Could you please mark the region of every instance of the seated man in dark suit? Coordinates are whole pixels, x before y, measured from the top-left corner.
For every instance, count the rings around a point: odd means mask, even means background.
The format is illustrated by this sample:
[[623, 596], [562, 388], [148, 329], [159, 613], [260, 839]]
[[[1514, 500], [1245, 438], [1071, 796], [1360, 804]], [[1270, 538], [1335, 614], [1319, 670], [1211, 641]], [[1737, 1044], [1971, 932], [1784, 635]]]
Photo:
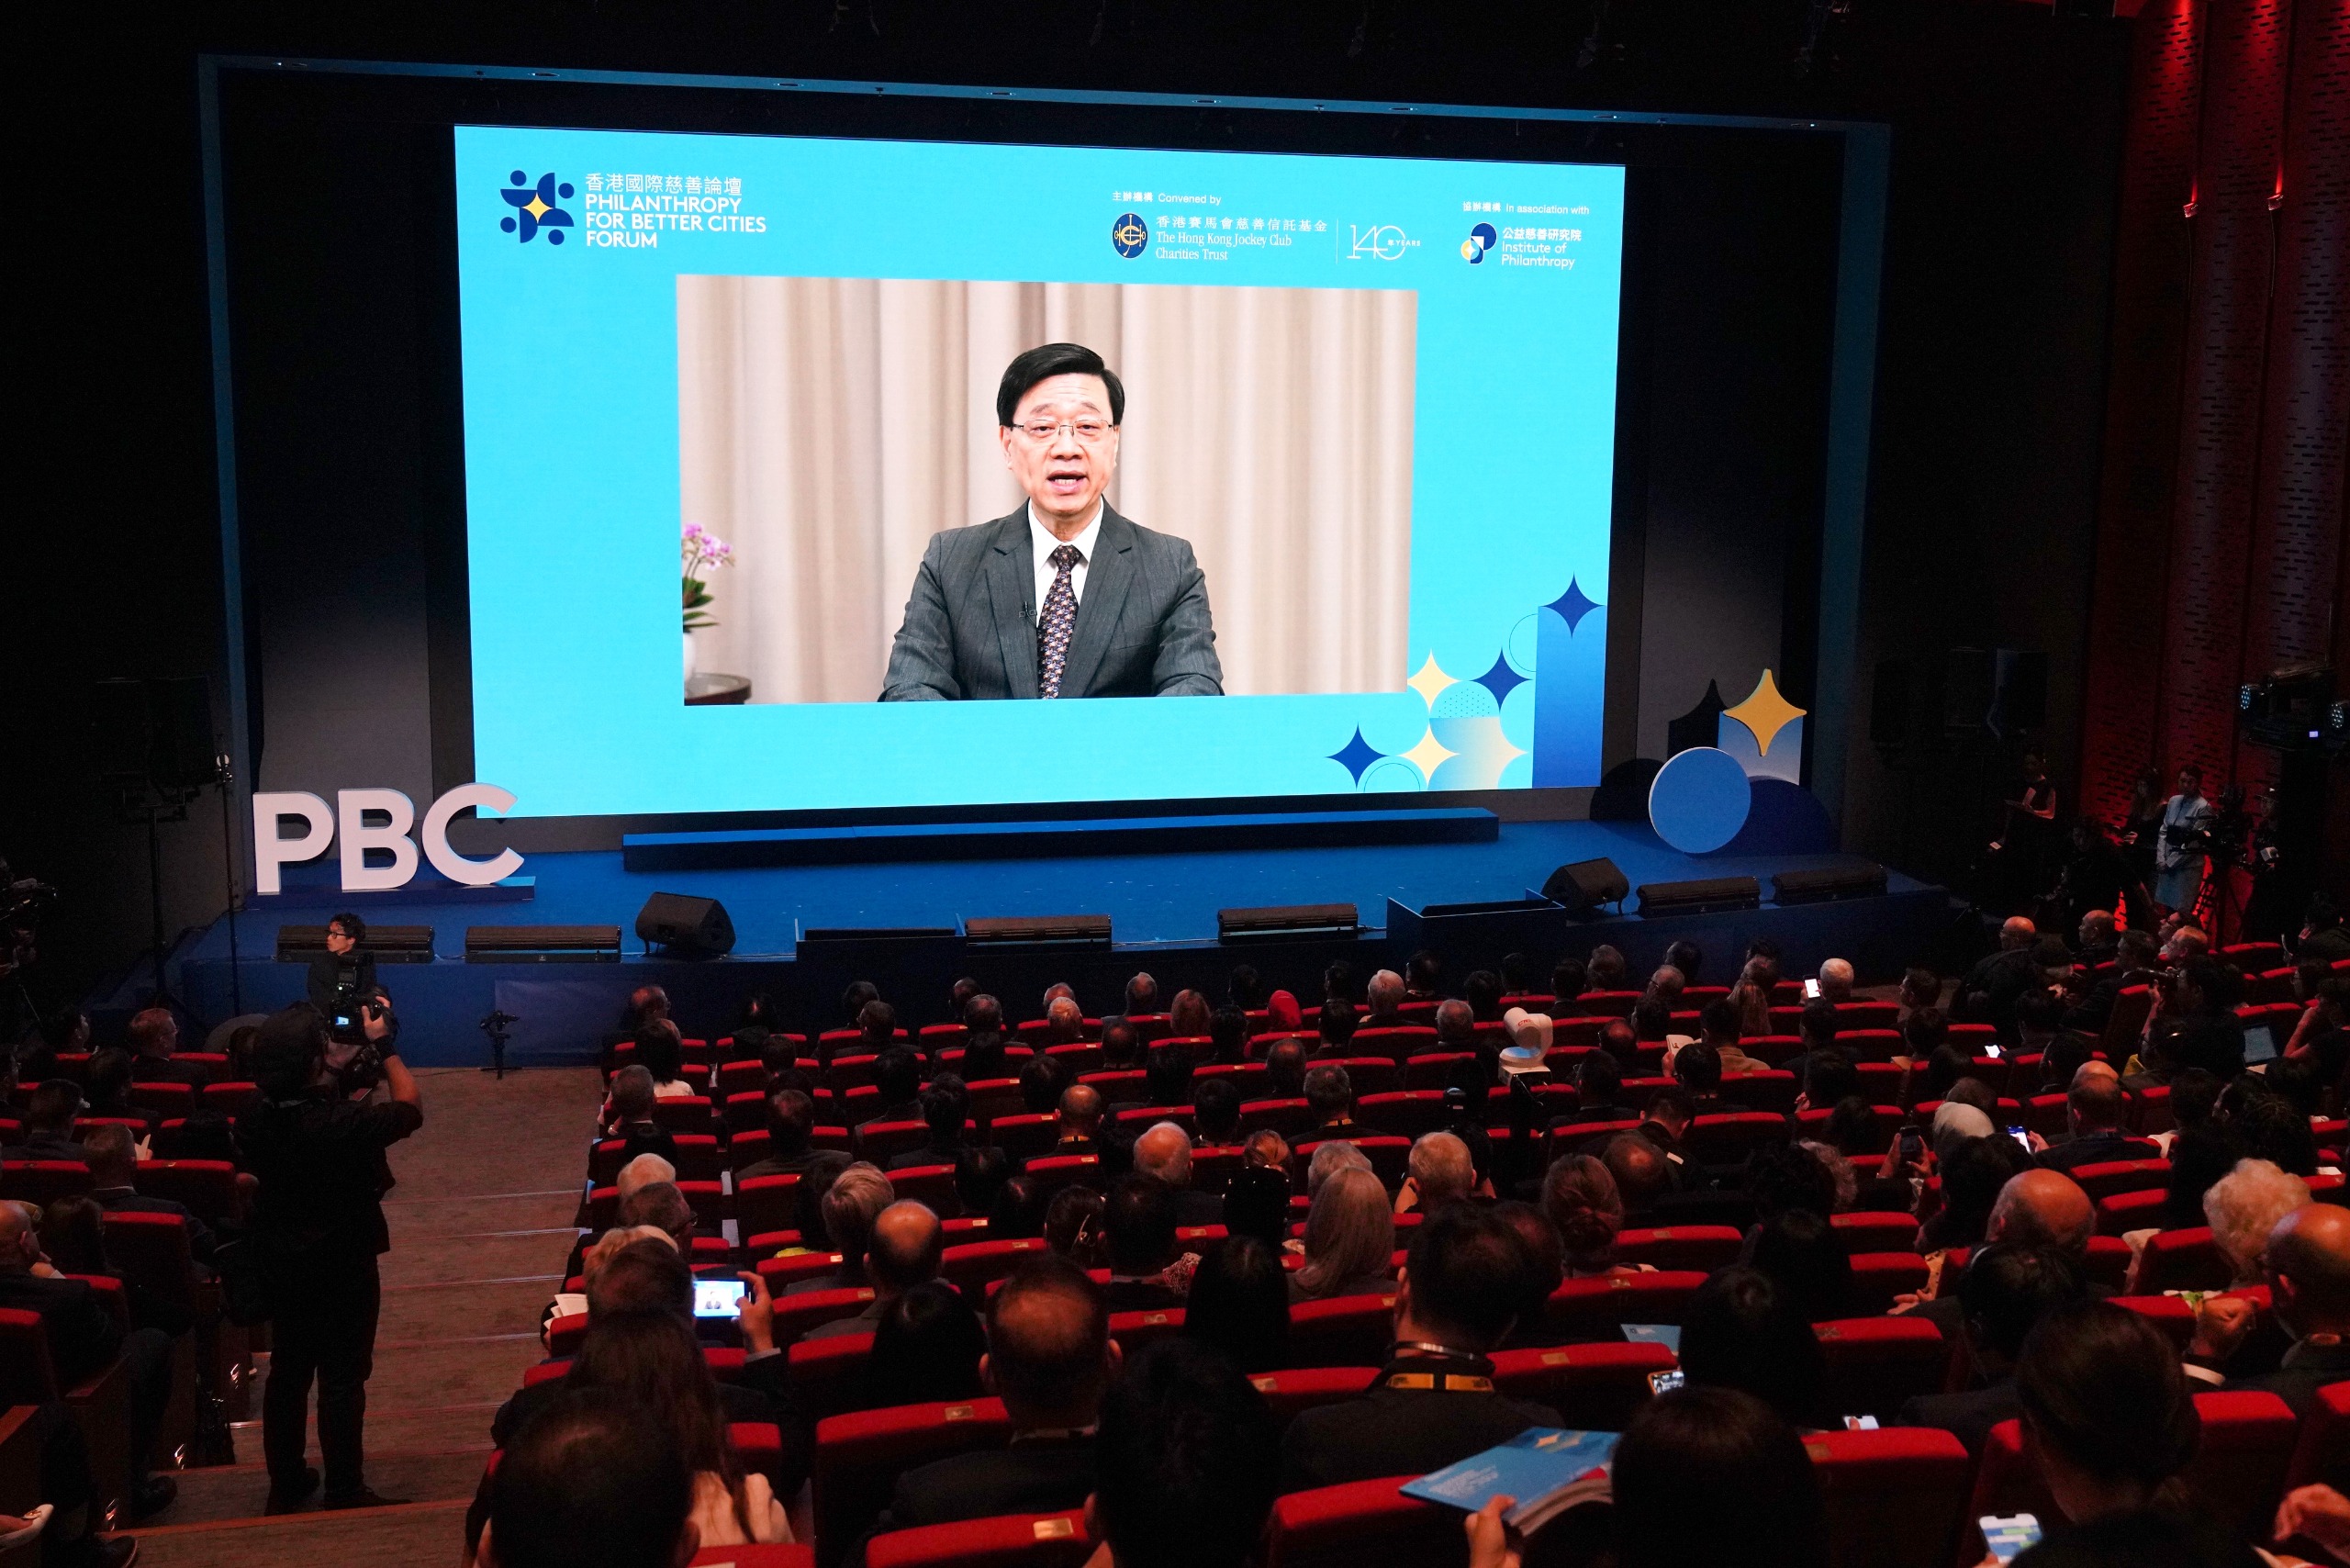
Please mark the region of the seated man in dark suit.
[[1008, 1448], [956, 1455], [901, 1473], [878, 1531], [997, 1516], [1052, 1512], [1080, 1507], [1094, 1487], [1095, 1428], [1104, 1390], [1119, 1363], [1119, 1351], [1108, 1334], [1108, 1313], [1098, 1289], [1080, 1270], [1058, 1257], [1037, 1256], [1021, 1263], [990, 1299], [987, 1307], [987, 1351], [979, 1365], [983, 1383], [1004, 1404], [1013, 1432]]
[[129, 1130], [117, 1123], [95, 1127], [83, 1144], [92, 1178], [91, 1196], [106, 1213], [140, 1213], [167, 1215], [178, 1217], [187, 1234], [192, 1260], [200, 1264], [211, 1261], [217, 1243], [209, 1228], [183, 1204], [172, 1199], [142, 1196], [136, 1192], [137, 1155]]
[[2108, 1070], [2092, 1074], [2086, 1066], [2074, 1081], [2067, 1096], [2067, 1119], [2071, 1136], [2064, 1142], [2039, 1153], [2035, 1161], [2043, 1168], [2070, 1172], [2085, 1165], [2121, 1160], [2154, 1159], [2163, 1158], [2160, 1147], [2151, 1141], [2132, 1137], [2121, 1127], [2126, 1102], [2118, 1080]]
[[1201, 1148], [1225, 1148], [1237, 1145], [1240, 1141], [1239, 1126], [1243, 1099], [1239, 1087], [1231, 1077], [1221, 1076], [1198, 1081], [1193, 1092], [1194, 1121]]
[[1180, 1045], [1158, 1045], [1149, 1050], [1146, 1070], [1146, 1092], [1149, 1106], [1174, 1107], [1192, 1103], [1194, 1070], [1190, 1047]]
[[1424, 1474], [1506, 1441], [1528, 1428], [1564, 1425], [1552, 1408], [1508, 1398], [1494, 1392], [1489, 1351], [1512, 1327], [1530, 1270], [1526, 1243], [1506, 1218], [1477, 1204], [1453, 1204], [1433, 1214], [1415, 1230], [1394, 1307], [1396, 1351], [1365, 1394], [1348, 1401], [1304, 1410], [1293, 1418], [1282, 1442], [1281, 1491], [1288, 1492], [1393, 1475]]
[[1156, 1123], [1136, 1138], [1132, 1154], [1136, 1173], [1159, 1179], [1172, 1193], [1177, 1226], [1214, 1226], [1223, 1223], [1223, 1204], [1219, 1196], [1192, 1188], [1192, 1142], [1180, 1126], [1170, 1121]]
[[813, 1099], [797, 1088], [778, 1089], [767, 1097], [768, 1154], [736, 1171], [737, 1182], [767, 1176], [805, 1173], [814, 1157], [811, 1142], [815, 1115]]
[[675, 1166], [677, 1152], [674, 1135], [653, 1118], [657, 1099], [652, 1071], [641, 1065], [631, 1064], [613, 1075], [599, 1136], [606, 1139], [619, 1139], [624, 1144], [617, 1163], [622, 1167], [644, 1153], [656, 1154]]
[[1344, 1068], [1328, 1062], [1313, 1066], [1304, 1076], [1304, 1093], [1315, 1126], [1300, 1139], [1301, 1144], [1328, 1137], [1352, 1138], [1363, 1136], [1368, 1132], [1352, 1117], [1355, 1097], [1348, 1074]]
[[911, 1122], [923, 1119], [919, 1096], [922, 1084], [921, 1058], [910, 1048], [894, 1045], [879, 1053], [874, 1064], [874, 1076], [878, 1103], [876, 1114], [858, 1122], [859, 1129], [875, 1125]]
[[0, 1308], [34, 1312], [41, 1318], [55, 1379], [62, 1388], [82, 1383], [118, 1361], [129, 1387], [130, 1485], [125, 1506], [132, 1518], [142, 1518], [167, 1506], [177, 1494], [175, 1482], [151, 1473], [155, 1431], [172, 1390], [171, 1338], [159, 1328], [140, 1327], [125, 1334], [86, 1281], [35, 1271], [45, 1268], [31, 1205], [0, 1200]]
[[1723, 1064], [1718, 1049], [1706, 1039], [1700, 1039], [1682, 1047], [1673, 1057], [1673, 1076], [1690, 1094], [1692, 1116], [1734, 1114], [1744, 1107], [1722, 1098], [1718, 1092], [1723, 1074]]
[[1056, 1156], [1098, 1155], [1100, 1133], [1104, 1106], [1099, 1090], [1080, 1082], [1066, 1089], [1060, 1096], [1058, 1114], [1059, 1137], [1052, 1152]]
[[59, 1160], [76, 1163], [85, 1163], [84, 1150], [71, 1136], [84, 1103], [79, 1087], [68, 1080], [49, 1080], [32, 1090], [25, 1103], [23, 1142], [0, 1150], [0, 1158], [11, 1164], [32, 1160]]
[[1967, 1390], [1913, 1396], [1901, 1406], [1896, 1425], [1942, 1428], [1958, 1437], [1970, 1454], [1980, 1457], [1991, 1428], [2021, 1413], [2015, 1383], [2016, 1366], [2026, 1336], [2050, 1308], [2087, 1296], [2087, 1283], [2077, 1260], [2059, 1250], [1996, 1243], [1975, 1249], [1955, 1289], [1975, 1374], [1975, 1385]]
[[[2350, 1211], [2327, 1204], [2312, 1204], [2288, 1214], [2272, 1227], [2261, 1261], [2277, 1317], [2294, 1340], [2276, 1372], [2223, 1380], [2227, 1391], [2276, 1393], [2298, 1417], [2309, 1414], [2322, 1387], [2350, 1379]], [[2189, 1376], [2210, 1383], [2222, 1382], [2219, 1370], [2253, 1332], [2257, 1317], [2252, 1302], [2241, 1296], [2210, 1296], [2202, 1302], [2185, 1364]]]
[[554, 1393], [540, 1419], [506, 1451], [495, 1475], [486, 1477], [466, 1522], [466, 1539], [478, 1546], [480, 1568], [578, 1568], [587, 1563], [666, 1564], [689, 1561], [701, 1538], [690, 1517], [696, 1484], [677, 1446], [666, 1432], [664, 1416], [615, 1389], [571, 1389], [559, 1381], [544, 1385]]
[[902, 1199], [884, 1209], [876, 1221], [866, 1249], [865, 1270], [876, 1297], [861, 1313], [812, 1327], [802, 1338], [806, 1340], [875, 1333], [885, 1312], [901, 1294], [937, 1278], [943, 1251], [943, 1227], [935, 1214], [923, 1204]]
[[953, 1164], [968, 1146], [963, 1133], [969, 1108], [969, 1095], [962, 1077], [951, 1072], [941, 1072], [920, 1092], [919, 1101], [923, 1119], [929, 1130], [926, 1143], [890, 1158], [890, 1170]]
[[1406, 998], [1404, 978], [1393, 970], [1382, 969], [1372, 975], [1366, 988], [1366, 1010], [1359, 1024], [1359, 1028], [1384, 1028], [1401, 1026], [1409, 1022], [1399, 1010]]
[[166, 1008], [147, 1008], [133, 1016], [128, 1029], [128, 1040], [133, 1058], [133, 1081], [140, 1083], [183, 1083], [199, 1089], [210, 1080], [204, 1064], [174, 1060], [179, 1036], [177, 1017]]
[[1576, 1074], [1577, 1102], [1575, 1111], [1553, 1119], [1553, 1126], [1569, 1126], [1578, 1124], [1639, 1120], [1636, 1112], [1620, 1103], [1622, 1074], [1616, 1058], [1604, 1049], [1595, 1049], [1583, 1057]]
[[1004, 461], [1029, 498], [1021, 510], [980, 526], [950, 528], [933, 536], [921, 562], [890, 657], [881, 701], [1222, 695], [1206, 580], [1187, 541], [1137, 526], [1108, 507], [1102, 497], [1117, 465], [1125, 389], [1096, 353], [1077, 344], [1058, 343], [1029, 350], [1013, 360], [1002, 377], [996, 402]]
[[1315, 1060], [1334, 1060], [1352, 1055], [1351, 1041], [1358, 1026], [1356, 1011], [1350, 1003], [1333, 997], [1323, 1003], [1317, 1026], [1318, 1042], [1313, 1053]]
[[1283, 1039], [1271, 1046], [1265, 1055], [1266, 1070], [1263, 1092], [1268, 1099], [1294, 1099], [1303, 1097], [1307, 1067], [1304, 1046], [1296, 1039]]
[[1105, 1308], [1111, 1312], [1146, 1311], [1181, 1306], [1183, 1295], [1166, 1282], [1165, 1272], [1181, 1252], [1176, 1236], [1178, 1206], [1175, 1190], [1157, 1176], [1135, 1172], [1120, 1180], [1109, 1193], [1103, 1215], [1112, 1279], [1102, 1294]]
[[1280, 1428], [1263, 1400], [1231, 1360], [1201, 1340], [1176, 1337], [1158, 1341], [1140, 1351], [1103, 1397], [1097, 1443], [1101, 1453], [1096, 1491], [1088, 1503], [1088, 1518], [1106, 1548], [1107, 1560], [1120, 1568], [1230, 1568], [1256, 1561], [1267, 1518], [1274, 1501]]

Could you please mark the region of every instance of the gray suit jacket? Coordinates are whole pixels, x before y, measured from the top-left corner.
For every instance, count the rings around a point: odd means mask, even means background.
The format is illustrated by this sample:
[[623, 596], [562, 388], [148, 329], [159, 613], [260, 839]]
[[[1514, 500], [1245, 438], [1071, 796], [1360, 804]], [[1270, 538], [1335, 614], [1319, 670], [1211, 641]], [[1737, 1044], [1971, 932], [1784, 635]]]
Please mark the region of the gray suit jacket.
[[[880, 700], [884, 701], [1038, 698], [1035, 591], [1030, 530], [1024, 507], [992, 522], [939, 532], [932, 538], [921, 564], [893, 645]], [[1205, 580], [1187, 541], [1139, 527], [1105, 506], [1095, 556], [1091, 562], [1063, 670], [1060, 697], [1135, 697], [1223, 694]]]

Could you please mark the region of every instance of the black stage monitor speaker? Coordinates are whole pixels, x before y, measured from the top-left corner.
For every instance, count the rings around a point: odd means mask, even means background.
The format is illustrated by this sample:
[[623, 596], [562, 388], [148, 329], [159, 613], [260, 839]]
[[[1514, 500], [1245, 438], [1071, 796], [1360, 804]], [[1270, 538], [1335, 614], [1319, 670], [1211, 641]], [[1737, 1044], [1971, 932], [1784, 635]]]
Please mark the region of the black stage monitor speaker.
[[[434, 959], [433, 928], [428, 925], [388, 925], [370, 923], [358, 950], [373, 956], [378, 963], [429, 963]], [[276, 934], [276, 958], [282, 962], [305, 962], [326, 952], [326, 925], [281, 925]]]
[[1561, 866], [1552, 872], [1541, 889], [1542, 896], [1575, 913], [1585, 913], [1603, 903], [1619, 903], [1631, 890], [1627, 878], [1610, 858], [1602, 857]]
[[538, 962], [591, 961], [616, 962], [621, 958], [621, 928], [616, 925], [520, 925], [517, 926], [472, 926], [465, 933], [465, 958], [467, 962]]
[[1640, 915], [1707, 913], [1757, 908], [1760, 901], [1759, 882], [1753, 877], [1733, 877], [1642, 885], [1639, 890]]
[[881, 942], [952, 939], [960, 935], [955, 927], [870, 927], [808, 928], [801, 932], [800, 940], [802, 944], [836, 942], [865, 944]]
[[1220, 939], [1303, 935], [1351, 935], [1360, 929], [1359, 911], [1353, 903], [1326, 903], [1292, 906], [1221, 909], [1216, 913]]
[[966, 940], [972, 945], [1078, 946], [1110, 946], [1112, 939], [1112, 918], [1104, 913], [1033, 917], [968, 917], [963, 923]]
[[1782, 907], [1881, 895], [1887, 890], [1886, 872], [1882, 866], [1866, 861], [1844, 866], [1779, 873], [1773, 877], [1774, 902]]
[[1949, 650], [1945, 657], [1943, 690], [1945, 728], [1954, 731], [1980, 731], [1988, 722], [1996, 693], [1996, 656], [1993, 649], [1961, 647]]
[[735, 941], [734, 928], [722, 904], [714, 899], [655, 891], [635, 918], [635, 935], [649, 946], [660, 946], [672, 957], [720, 957], [731, 952]]

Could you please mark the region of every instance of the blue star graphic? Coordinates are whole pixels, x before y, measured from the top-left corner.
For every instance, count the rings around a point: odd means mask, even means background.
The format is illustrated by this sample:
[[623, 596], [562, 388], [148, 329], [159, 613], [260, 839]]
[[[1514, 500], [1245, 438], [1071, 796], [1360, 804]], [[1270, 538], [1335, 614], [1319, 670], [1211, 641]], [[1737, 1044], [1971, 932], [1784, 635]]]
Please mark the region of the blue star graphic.
[[1331, 755], [1330, 759], [1346, 767], [1358, 784], [1368, 767], [1387, 755], [1371, 746], [1365, 742], [1358, 726], [1349, 743], [1338, 752]]
[[1517, 673], [1508, 663], [1505, 655], [1498, 654], [1493, 666], [1488, 671], [1472, 679], [1491, 692], [1498, 705], [1504, 702], [1510, 692], [1529, 678]]
[[1561, 597], [1547, 606], [1561, 615], [1568, 623], [1571, 633], [1576, 630], [1581, 621], [1593, 610], [1603, 607], [1581, 589], [1578, 580], [1572, 579], [1569, 588]]

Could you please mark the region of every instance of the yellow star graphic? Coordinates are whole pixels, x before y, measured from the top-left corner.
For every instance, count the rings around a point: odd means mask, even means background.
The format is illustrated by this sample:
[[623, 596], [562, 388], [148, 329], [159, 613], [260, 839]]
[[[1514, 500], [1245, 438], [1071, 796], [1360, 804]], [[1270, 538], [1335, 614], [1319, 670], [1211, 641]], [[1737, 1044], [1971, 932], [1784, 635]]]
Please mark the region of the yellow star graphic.
[[524, 206], [523, 210], [530, 213], [535, 220], [543, 218], [551, 208], [545, 202], [534, 196], [532, 201]]
[[1456, 754], [1440, 745], [1434, 736], [1432, 727], [1413, 748], [1398, 755], [1419, 768], [1425, 779], [1431, 779], [1438, 767]]
[[1760, 755], [1766, 756], [1775, 737], [1788, 724], [1807, 712], [1788, 702], [1777, 689], [1772, 670], [1765, 668], [1754, 690], [1740, 704], [1726, 711], [1724, 716], [1741, 722], [1755, 735]]
[[1442, 670], [1431, 651], [1420, 670], [1406, 681], [1406, 685], [1420, 694], [1431, 711], [1438, 696], [1458, 680]]

